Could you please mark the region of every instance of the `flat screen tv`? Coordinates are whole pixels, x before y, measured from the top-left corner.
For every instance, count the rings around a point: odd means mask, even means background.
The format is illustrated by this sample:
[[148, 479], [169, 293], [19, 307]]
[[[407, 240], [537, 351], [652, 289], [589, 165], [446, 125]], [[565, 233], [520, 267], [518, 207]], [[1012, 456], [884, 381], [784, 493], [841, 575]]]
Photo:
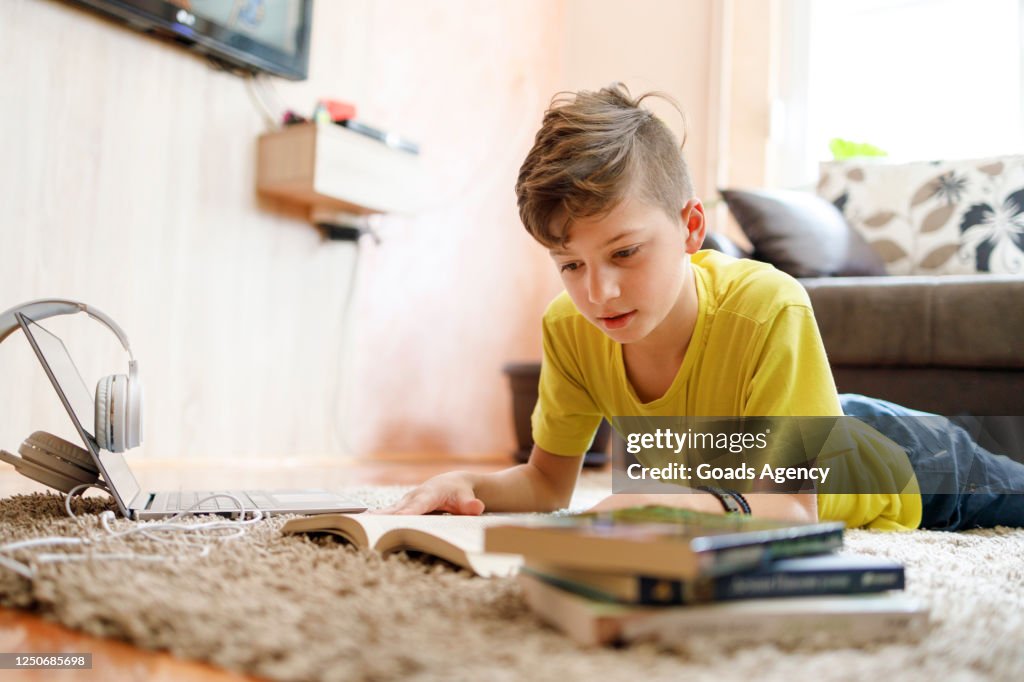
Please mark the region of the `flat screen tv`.
[[85, 6], [138, 30], [167, 38], [232, 65], [253, 72], [263, 71], [294, 80], [303, 80], [307, 76], [312, 8], [312, 0], [66, 0], [74, 4]]

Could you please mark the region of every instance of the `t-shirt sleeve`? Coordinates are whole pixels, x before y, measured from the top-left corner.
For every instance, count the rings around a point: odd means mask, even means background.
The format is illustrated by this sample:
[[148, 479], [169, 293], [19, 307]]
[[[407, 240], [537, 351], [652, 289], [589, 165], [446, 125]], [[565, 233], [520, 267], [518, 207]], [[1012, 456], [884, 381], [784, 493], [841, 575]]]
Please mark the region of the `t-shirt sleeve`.
[[[920, 524], [923, 510], [919, 484], [905, 455], [900, 457], [898, 452], [885, 448], [878, 457], [861, 459], [854, 461], [842, 459], [842, 455], [819, 463], [831, 467], [829, 482], [837, 484], [842, 489], [856, 486], [849, 479], [855, 477], [864, 481], [874, 479], [876, 483], [862, 482], [863, 489], [869, 490], [873, 487], [886, 492], [868, 493], [831, 493], [819, 491], [818, 500], [818, 514], [820, 520], [843, 520], [848, 527], [864, 527], [878, 530], [899, 531], [916, 529]], [[850, 471], [850, 467], [855, 467], [857, 471]]]
[[[750, 382], [744, 416], [798, 417], [803, 416], [839, 416], [843, 413], [822, 340], [811, 309], [804, 305], [788, 305], [782, 309], [770, 323], [759, 351]], [[822, 447], [823, 464], [833, 457], [854, 457], [845, 464], [857, 468], [846, 475], [876, 481], [862, 486], [864, 490], [877, 489], [886, 492], [855, 494], [818, 491], [818, 513], [821, 520], [844, 520], [849, 527], [864, 527], [888, 530], [916, 529], [921, 520], [921, 502], [916, 480], [905, 454], [900, 447], [875, 432], [876, 438], [861, 438], [847, 422], [840, 422]], [[892, 478], [896, 475], [904, 484], [898, 492]]]
[[584, 454], [589, 448], [602, 417], [600, 412], [585, 386], [578, 363], [572, 360], [571, 335], [565, 330], [554, 329], [552, 324], [546, 317], [543, 324], [543, 355], [537, 403], [532, 414], [532, 431], [535, 444], [544, 450], [558, 455], [577, 456]]
[[786, 305], [770, 322], [761, 344], [749, 383], [743, 416], [837, 416], [843, 414], [821, 337], [810, 308], [802, 305]]

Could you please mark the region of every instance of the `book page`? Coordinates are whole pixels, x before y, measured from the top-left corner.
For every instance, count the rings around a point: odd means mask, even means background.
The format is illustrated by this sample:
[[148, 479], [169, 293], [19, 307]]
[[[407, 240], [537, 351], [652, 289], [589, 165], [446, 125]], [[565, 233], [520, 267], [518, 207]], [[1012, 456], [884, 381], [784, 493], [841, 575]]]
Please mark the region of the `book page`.
[[419, 530], [444, 540], [468, 553], [484, 553], [484, 528], [495, 525], [524, 524], [530, 519], [538, 519], [538, 514], [465, 516], [453, 515], [422, 515], [418, 516], [361, 514], [354, 516], [367, 532], [371, 545], [375, 545], [378, 539], [387, 531], [397, 528]]
[[298, 517], [288, 520], [281, 528], [282, 534], [305, 533], [327, 533], [341, 537], [345, 541], [363, 549], [369, 549], [377, 538], [367, 539], [364, 527], [357, 521], [358, 515], [332, 513]]
[[484, 577], [514, 574], [523, 559], [517, 555], [484, 553], [484, 529], [490, 525], [522, 524], [545, 516], [534, 514], [465, 516], [449, 515], [421, 515], [332, 514], [303, 519], [301, 530], [308, 531], [336, 529], [355, 524], [365, 533], [367, 546], [385, 554], [407, 550], [418, 551], [438, 557], [471, 570]]

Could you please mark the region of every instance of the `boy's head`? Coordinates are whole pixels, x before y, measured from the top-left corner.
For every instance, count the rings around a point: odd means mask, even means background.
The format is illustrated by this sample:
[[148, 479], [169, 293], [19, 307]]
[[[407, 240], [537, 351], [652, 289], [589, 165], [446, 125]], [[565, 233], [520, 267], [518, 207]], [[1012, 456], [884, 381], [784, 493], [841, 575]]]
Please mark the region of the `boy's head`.
[[686, 331], [681, 326], [693, 288], [687, 255], [699, 250], [704, 238], [703, 208], [695, 196], [680, 146], [671, 131], [640, 103], [647, 95], [633, 100], [623, 85], [617, 84], [596, 92], [581, 92], [571, 99], [555, 100], [520, 171], [516, 188], [521, 219], [532, 236], [549, 249], [573, 303], [589, 321], [620, 343], [673, 338]]
[[633, 99], [624, 85], [617, 83], [596, 92], [580, 91], [574, 95], [558, 94], [545, 114], [533, 146], [521, 167], [516, 187], [520, 216], [528, 232], [539, 242], [549, 248], [565, 245], [571, 224], [576, 220], [606, 214], [628, 196], [663, 210], [671, 220], [678, 219], [686, 202], [694, 196], [693, 184], [678, 141], [669, 128], [641, 104], [648, 97], [661, 95], [652, 92]]

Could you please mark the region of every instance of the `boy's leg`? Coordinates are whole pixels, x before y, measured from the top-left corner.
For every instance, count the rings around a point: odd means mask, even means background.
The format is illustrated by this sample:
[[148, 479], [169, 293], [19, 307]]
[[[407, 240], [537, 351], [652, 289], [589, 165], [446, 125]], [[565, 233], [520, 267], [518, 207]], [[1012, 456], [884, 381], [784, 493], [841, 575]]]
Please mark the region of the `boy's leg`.
[[840, 399], [844, 413], [864, 421], [905, 449], [917, 477], [922, 494], [923, 513], [921, 527], [950, 530], [1002, 525], [1024, 528], [1024, 464], [990, 452], [976, 443], [965, 430], [944, 417], [914, 410], [882, 400], [851, 394], [841, 394]]

